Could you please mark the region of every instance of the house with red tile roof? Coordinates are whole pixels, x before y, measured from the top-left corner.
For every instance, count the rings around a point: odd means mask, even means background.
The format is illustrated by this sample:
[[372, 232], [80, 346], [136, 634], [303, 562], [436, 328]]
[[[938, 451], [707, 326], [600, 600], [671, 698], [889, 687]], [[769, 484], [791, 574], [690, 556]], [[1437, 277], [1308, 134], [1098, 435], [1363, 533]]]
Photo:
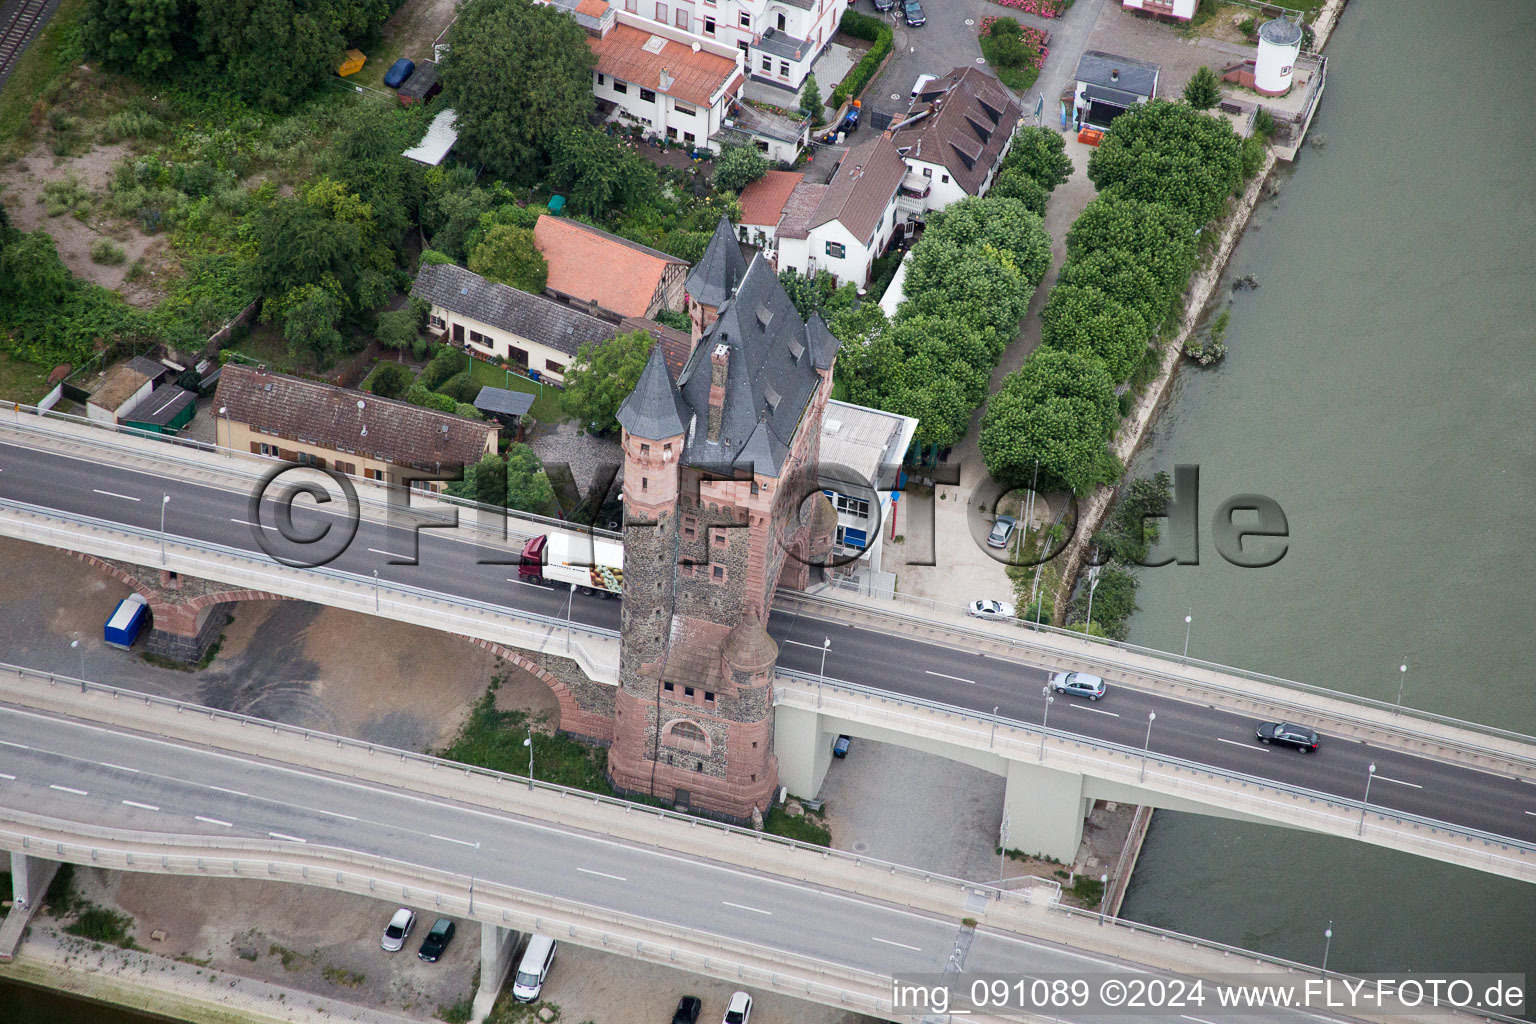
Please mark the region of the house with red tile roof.
[[795, 189], [805, 180], [805, 175], [799, 172], [772, 170], [743, 188], [739, 196], [742, 215], [738, 228], [741, 241], [754, 245], [772, 255], [776, 249], [776, 236], [778, 227]]
[[647, 134], [702, 148], [721, 130], [729, 105], [736, 99], [746, 79], [743, 52], [732, 47], [610, 8], [596, 29], [588, 27], [589, 45], [597, 58], [592, 89], [599, 102], [618, 107], [622, 119], [641, 125]]
[[575, 220], [548, 215], [539, 216], [534, 229], [534, 242], [548, 264], [547, 294], [577, 306], [587, 312], [616, 322], [627, 317], [652, 318], [662, 309], [682, 311], [684, 298], [684, 282], [690, 265], [685, 261]]
[[909, 169], [890, 138], [877, 135], [848, 150], [827, 185], [811, 185], [801, 181], [791, 193], [784, 216], [777, 227], [778, 269], [792, 268], [807, 276], [821, 270], [832, 274], [840, 284], [852, 282], [861, 287], [869, 282], [873, 262], [890, 243], [905, 212], [897, 206], [898, 193]]

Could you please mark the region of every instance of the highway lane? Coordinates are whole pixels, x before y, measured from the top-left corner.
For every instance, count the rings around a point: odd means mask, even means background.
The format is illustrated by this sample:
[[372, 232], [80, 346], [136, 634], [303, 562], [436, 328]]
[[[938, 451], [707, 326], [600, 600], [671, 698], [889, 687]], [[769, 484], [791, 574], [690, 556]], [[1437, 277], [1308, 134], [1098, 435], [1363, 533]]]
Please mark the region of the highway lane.
[[[75, 822], [168, 834], [271, 839], [361, 852], [454, 872], [548, 896], [571, 899], [699, 932], [727, 936], [834, 964], [874, 972], [937, 973], [943, 970], [962, 930], [958, 922], [710, 861], [706, 849], [698, 857], [631, 845], [570, 828], [141, 735], [109, 731], [101, 727], [0, 705], [0, 806]], [[1015, 973], [1080, 973], [1127, 969], [1127, 964], [1037, 941], [982, 930], [976, 932], [967, 954], [967, 968]], [[1299, 1015], [1276, 1013], [1267, 1019], [1300, 1021]], [[388, 914], [381, 904], [380, 928]], [[1160, 1018], [1176, 1024], [1178, 1014]]]
[[[1156, 711], [1149, 750], [1351, 799], [1363, 798], [1369, 763], [1378, 765], [1370, 796], [1371, 804], [1527, 841], [1536, 841], [1536, 785], [1403, 752], [1324, 736], [1321, 750], [1311, 756], [1257, 744], [1252, 733], [1258, 719], [1112, 684], [1106, 699], [1091, 705], [1080, 698], [1057, 696], [1047, 719], [1050, 727], [1139, 748], [1146, 744], [1148, 711]], [[823, 638], [834, 638], [826, 659], [826, 676], [921, 698], [1029, 722], [1041, 722], [1046, 706], [1041, 690], [1049, 673], [972, 651], [778, 610], [770, 618], [769, 631], [780, 644], [780, 665], [813, 674], [820, 670]], [[166, 532], [258, 553], [246, 494], [8, 444], [0, 444], [0, 496], [157, 530], [162, 493], [168, 495]], [[612, 630], [618, 627], [619, 602], [518, 583], [514, 566], [477, 564], [480, 560], [513, 558], [471, 530], [404, 530], [365, 520], [333, 568], [434, 590], [560, 618], [569, 599], [573, 621]], [[294, 515], [301, 530], [330, 517], [308, 509]], [[419, 537], [420, 565], [394, 564], [412, 553]]]

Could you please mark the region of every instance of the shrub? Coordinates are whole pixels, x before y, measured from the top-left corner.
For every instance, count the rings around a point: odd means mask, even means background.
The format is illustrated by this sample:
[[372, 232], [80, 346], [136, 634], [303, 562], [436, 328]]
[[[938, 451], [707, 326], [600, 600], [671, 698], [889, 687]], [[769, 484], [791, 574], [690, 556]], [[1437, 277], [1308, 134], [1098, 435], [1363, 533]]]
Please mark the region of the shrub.
[[[873, 44], [854, 68], [834, 90], [829, 105], [837, 109], [846, 101], [861, 94], [863, 90], [879, 69], [882, 62], [891, 51], [894, 37], [892, 29], [882, 21], [850, 10], [843, 15], [841, 23], [842, 29], [857, 37], [871, 40]], [[866, 34], [871, 31], [868, 23], [873, 23], [873, 35]]]
[[461, 403], [472, 403], [480, 391], [481, 385], [473, 380], [470, 372], [466, 370], [454, 375], [437, 388], [436, 392], [450, 397]]
[[1183, 97], [1195, 110], [1207, 110], [1217, 105], [1221, 101], [1220, 81], [1214, 70], [1207, 66], [1202, 65], [1195, 72], [1183, 90]]
[[436, 354], [421, 375], [420, 383], [426, 390], [437, 391], [448, 379], [469, 368], [469, 357], [464, 353], [448, 346], [440, 346]]
[[374, 394], [384, 398], [399, 398], [414, 384], [414, 374], [406, 367], [396, 362], [384, 362], [379, 364], [369, 381], [369, 388]]
[[119, 265], [126, 261], [126, 255], [123, 249], [116, 245], [110, 239], [101, 238], [91, 245], [90, 256], [93, 262], [105, 265]]
[[763, 177], [769, 169], [768, 161], [752, 146], [734, 146], [726, 148], [714, 165], [714, 184], [716, 188], [738, 193], [750, 183]]

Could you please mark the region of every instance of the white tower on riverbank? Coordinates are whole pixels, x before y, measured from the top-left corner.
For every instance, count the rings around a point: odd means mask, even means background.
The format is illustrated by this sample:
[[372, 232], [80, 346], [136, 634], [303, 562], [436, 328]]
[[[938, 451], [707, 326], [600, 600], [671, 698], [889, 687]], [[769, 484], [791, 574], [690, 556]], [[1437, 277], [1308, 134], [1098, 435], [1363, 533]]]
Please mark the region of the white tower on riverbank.
[[1300, 52], [1303, 33], [1300, 25], [1280, 16], [1260, 26], [1258, 47], [1254, 74], [1256, 91], [1268, 95], [1284, 94], [1291, 87], [1295, 62]]

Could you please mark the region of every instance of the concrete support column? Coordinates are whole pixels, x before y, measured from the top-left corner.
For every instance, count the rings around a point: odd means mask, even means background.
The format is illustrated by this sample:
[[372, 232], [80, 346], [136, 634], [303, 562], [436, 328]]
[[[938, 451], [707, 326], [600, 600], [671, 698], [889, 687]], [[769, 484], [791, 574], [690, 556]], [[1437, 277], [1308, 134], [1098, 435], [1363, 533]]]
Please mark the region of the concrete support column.
[[774, 745], [779, 767], [779, 781], [791, 794], [814, 799], [823, 784], [832, 759], [831, 749], [836, 736], [825, 729], [822, 715], [814, 711], [780, 705], [775, 711]]
[[1043, 854], [1069, 864], [1075, 859], [1082, 839], [1083, 823], [1091, 804], [1084, 792], [1084, 775], [1051, 769], [1048, 755], [1044, 764], [1028, 761], [1009, 761], [1004, 803], [1007, 820], [1007, 846], [1029, 854]]
[[29, 921], [39, 906], [59, 866], [59, 862], [30, 856], [13, 851], [10, 855], [10, 870], [14, 895], [13, 904], [0, 928], [0, 963], [10, 962]]
[[488, 923], [482, 923], [480, 984], [473, 998], [471, 1024], [480, 1024], [489, 1016], [504, 981], [511, 968], [514, 956], [521, 943], [521, 932]]

